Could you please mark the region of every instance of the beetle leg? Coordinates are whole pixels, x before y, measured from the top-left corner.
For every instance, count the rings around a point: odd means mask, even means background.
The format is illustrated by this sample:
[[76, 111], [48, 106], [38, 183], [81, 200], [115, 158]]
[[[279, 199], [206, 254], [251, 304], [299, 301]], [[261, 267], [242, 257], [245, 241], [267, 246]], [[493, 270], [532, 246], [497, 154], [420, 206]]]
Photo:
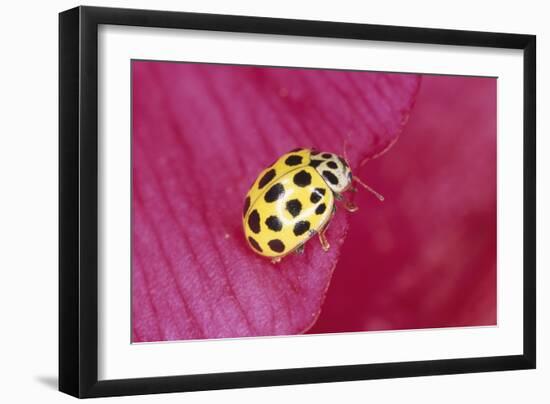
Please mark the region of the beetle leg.
[[330, 245], [326, 237], [325, 231], [326, 233], [326, 226], [325, 228], [318, 232], [319, 240], [324, 251], [326, 252], [330, 249]]
[[280, 257], [275, 257], [271, 259], [271, 263], [276, 264], [280, 262], [282, 258]]
[[338, 193], [335, 193], [335, 198], [342, 203], [344, 207], [348, 212], [352, 212], [352, 213], [358, 210], [358, 207], [352, 202], [346, 199], [345, 199], [343, 195]]
[[343, 203], [345, 209], [350, 212], [352, 213], [357, 211], [358, 210], [358, 206], [353, 203], [349, 201], [345, 200]]
[[296, 246], [295, 253], [298, 255], [300, 255], [304, 253], [304, 248], [305, 248], [304, 244], [302, 244], [297, 247]]

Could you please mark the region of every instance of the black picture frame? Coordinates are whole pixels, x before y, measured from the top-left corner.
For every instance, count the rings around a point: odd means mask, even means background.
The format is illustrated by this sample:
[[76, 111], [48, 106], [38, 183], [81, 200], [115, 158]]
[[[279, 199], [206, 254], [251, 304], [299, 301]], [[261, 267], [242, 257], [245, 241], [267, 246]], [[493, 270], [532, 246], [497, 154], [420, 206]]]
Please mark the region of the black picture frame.
[[[86, 7], [77, 7], [59, 14], [59, 295], [59, 390], [79, 398], [266, 386], [480, 372], [536, 368], [536, 292], [535, 288], [536, 186], [535, 158], [536, 136], [535, 129], [536, 111], [536, 36], [528, 35], [403, 27], [316, 21], [159, 11]], [[523, 50], [524, 69], [523, 116], [524, 161], [523, 306], [523, 354], [517, 355], [490, 357], [289, 369], [210, 374], [98, 381], [98, 137], [98, 28], [100, 24], [201, 30], [400, 42], [518, 49]]]

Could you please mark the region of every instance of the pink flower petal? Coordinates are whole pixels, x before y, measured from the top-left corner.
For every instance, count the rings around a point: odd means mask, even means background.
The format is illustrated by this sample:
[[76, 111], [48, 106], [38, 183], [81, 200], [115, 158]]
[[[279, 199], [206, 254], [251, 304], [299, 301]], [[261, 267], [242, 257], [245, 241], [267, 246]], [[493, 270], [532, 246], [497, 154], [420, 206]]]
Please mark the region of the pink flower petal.
[[317, 318], [347, 230], [347, 215], [340, 211], [331, 223], [327, 234], [333, 248], [325, 254], [316, 239], [307, 243], [304, 255], [288, 256], [277, 266], [252, 252], [244, 239], [241, 222], [243, 198], [258, 173], [282, 154], [296, 147], [310, 147], [342, 153], [345, 138], [350, 140], [349, 153], [352, 164], [381, 152], [394, 142], [409, 114], [420, 80], [414, 75], [250, 67], [154, 62], [133, 62], [133, 342], [291, 334], [299, 333], [309, 328]]
[[400, 141], [382, 158], [371, 161], [360, 170], [359, 175], [377, 188], [386, 198], [382, 205], [366, 194], [359, 194], [356, 202], [362, 209], [350, 218], [350, 229], [319, 320], [309, 332], [316, 333], [490, 325], [496, 324], [496, 78], [424, 76], [413, 112]]

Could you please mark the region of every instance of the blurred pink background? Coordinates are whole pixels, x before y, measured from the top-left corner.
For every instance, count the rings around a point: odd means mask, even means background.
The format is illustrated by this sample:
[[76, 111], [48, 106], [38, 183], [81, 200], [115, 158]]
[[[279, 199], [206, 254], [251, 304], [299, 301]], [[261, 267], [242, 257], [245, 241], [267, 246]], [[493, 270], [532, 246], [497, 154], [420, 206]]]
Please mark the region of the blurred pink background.
[[350, 229], [320, 316], [310, 333], [491, 325], [496, 323], [496, 79], [424, 75], [411, 116], [398, 141], [388, 153], [367, 163], [358, 174], [386, 197], [382, 205], [364, 193], [359, 195], [355, 203], [372, 213], [367, 216], [350, 217]]
[[[133, 342], [249, 336], [496, 325], [496, 79], [449, 76], [413, 75], [229, 66], [133, 61], [133, 172], [132, 338]], [[287, 257], [277, 266], [249, 251], [242, 233], [242, 202], [248, 187], [258, 173], [281, 154], [297, 147], [315, 147], [324, 151], [341, 152], [345, 138], [350, 140], [349, 150], [354, 173], [386, 197], [382, 203], [363, 190], [354, 199], [360, 210], [350, 215], [340, 208], [328, 231], [332, 251], [323, 253], [316, 239], [307, 243], [304, 255]], [[392, 144], [387, 152], [358, 168], [360, 160], [380, 154]]]

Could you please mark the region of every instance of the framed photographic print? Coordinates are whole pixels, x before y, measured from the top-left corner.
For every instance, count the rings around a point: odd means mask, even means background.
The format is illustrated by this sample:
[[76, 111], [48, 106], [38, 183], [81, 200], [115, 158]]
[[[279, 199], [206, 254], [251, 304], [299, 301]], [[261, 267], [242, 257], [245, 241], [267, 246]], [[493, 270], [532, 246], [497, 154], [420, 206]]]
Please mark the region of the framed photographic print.
[[535, 36], [525, 35], [174, 12], [80, 7], [60, 13], [60, 373], [59, 390], [78, 397], [94, 397], [535, 368]]

